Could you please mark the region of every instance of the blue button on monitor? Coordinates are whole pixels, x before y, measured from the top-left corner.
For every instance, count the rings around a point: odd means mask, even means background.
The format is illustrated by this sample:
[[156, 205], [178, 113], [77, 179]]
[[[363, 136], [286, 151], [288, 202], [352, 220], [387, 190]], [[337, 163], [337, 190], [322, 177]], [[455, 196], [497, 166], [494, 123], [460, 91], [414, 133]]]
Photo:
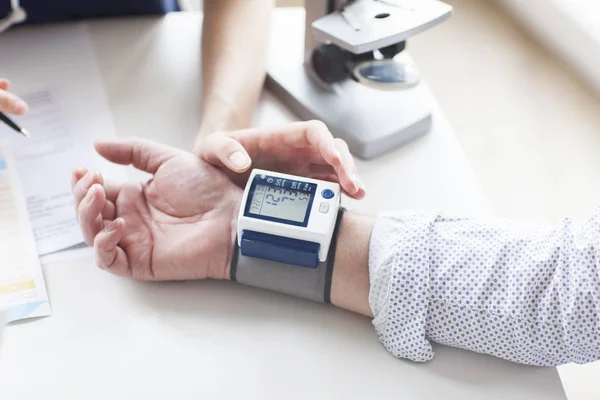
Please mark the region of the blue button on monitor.
[[326, 189], [322, 191], [322, 197], [326, 199], [330, 199], [334, 197], [335, 195], [335, 194], [332, 190], [328, 189]]

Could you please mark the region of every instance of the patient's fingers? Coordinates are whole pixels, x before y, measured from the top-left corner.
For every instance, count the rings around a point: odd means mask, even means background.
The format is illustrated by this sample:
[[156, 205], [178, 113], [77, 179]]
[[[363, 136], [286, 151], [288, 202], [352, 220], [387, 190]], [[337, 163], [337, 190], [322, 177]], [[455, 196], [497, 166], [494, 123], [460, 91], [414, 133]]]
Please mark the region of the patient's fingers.
[[104, 225], [101, 213], [104, 207], [105, 201], [105, 195], [104, 188], [99, 184], [94, 184], [80, 203], [77, 212], [79, 222], [85, 242], [89, 245], [93, 245], [95, 236], [103, 229]]
[[[83, 191], [86, 190], [94, 183], [100, 183], [104, 180], [101, 175], [92, 179], [91, 181], [81, 182], [80, 186], [76, 186], [88, 173], [87, 169], [83, 167], [78, 167], [73, 170], [72, 177], [72, 186], [74, 197], [75, 209], [77, 210], [80, 202], [82, 201], [79, 199], [87, 193]], [[116, 200], [121, 186], [116, 182], [110, 182], [104, 182], [103, 186], [106, 196], [106, 201], [102, 213], [103, 219], [108, 220], [113, 220], [116, 216]]]
[[102, 211], [103, 218], [111, 221], [116, 218], [116, 208], [117, 198], [123, 183], [112, 181], [105, 181], [103, 186], [106, 196], [106, 200], [105, 205]]
[[97, 141], [95, 144], [96, 151], [102, 156], [111, 162], [123, 165], [132, 165], [138, 169], [149, 173], [154, 174], [162, 164], [174, 157], [182, 152], [174, 148], [148, 140], [137, 138], [130, 138], [128, 139], [114, 139], [106, 141]]
[[[98, 184], [103, 185], [104, 181], [102, 176], [99, 172], [95, 171], [91, 171], [86, 173], [83, 177], [78, 180], [73, 187], [73, 193], [75, 208], [78, 209], [79, 205], [87, 194], [90, 187], [94, 184]], [[75, 178], [75, 172], [73, 175], [73, 181]]]
[[115, 219], [116, 217], [116, 208], [115, 204], [111, 201], [107, 199], [106, 198], [104, 206], [101, 212], [101, 213], [103, 220], [107, 220], [111, 221]]
[[88, 171], [86, 168], [82, 167], [78, 167], [73, 169], [72, 173], [71, 184], [72, 190], [74, 189], [76, 184], [86, 175]]
[[94, 240], [94, 249], [96, 258], [96, 262], [99, 267], [107, 270], [117, 275], [124, 276], [129, 276], [129, 265], [127, 257], [124, 251], [118, 244], [123, 238], [125, 234], [125, 221], [120, 217], [113, 221], [104, 229], [98, 233]]

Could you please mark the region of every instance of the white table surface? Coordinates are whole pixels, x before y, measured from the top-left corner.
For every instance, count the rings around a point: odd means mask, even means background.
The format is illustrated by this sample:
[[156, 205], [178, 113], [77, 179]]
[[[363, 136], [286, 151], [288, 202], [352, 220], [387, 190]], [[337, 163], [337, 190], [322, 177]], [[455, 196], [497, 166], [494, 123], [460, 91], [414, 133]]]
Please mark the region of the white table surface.
[[[556, 369], [527, 367], [460, 350], [436, 345], [436, 360], [422, 365], [393, 358], [382, 348], [368, 319], [328, 306], [225, 282], [144, 283], [118, 278], [97, 269], [91, 256], [43, 265], [53, 311], [52, 317], [8, 326], [0, 358], [0, 399], [183, 399], [218, 398], [285, 399], [390, 398], [419, 399], [565, 399]], [[141, 135], [182, 148], [190, 148], [199, 123], [200, 63], [199, 57], [201, 16], [197, 14], [174, 14], [161, 19], [149, 18], [94, 21], [90, 25], [100, 69], [119, 136]], [[442, 208], [452, 212], [485, 215], [488, 210], [472, 171], [440, 110], [436, 110], [433, 129], [428, 135], [381, 158], [358, 164], [370, 194], [362, 203], [346, 202], [350, 207], [369, 213], [398, 208]], [[256, 115], [256, 124], [275, 124], [295, 119], [271, 95], [265, 94]], [[300, 42], [303, 25], [299, 10], [279, 11], [274, 21], [276, 33], [289, 35], [291, 42]], [[290, 56], [298, 56], [292, 47]]]

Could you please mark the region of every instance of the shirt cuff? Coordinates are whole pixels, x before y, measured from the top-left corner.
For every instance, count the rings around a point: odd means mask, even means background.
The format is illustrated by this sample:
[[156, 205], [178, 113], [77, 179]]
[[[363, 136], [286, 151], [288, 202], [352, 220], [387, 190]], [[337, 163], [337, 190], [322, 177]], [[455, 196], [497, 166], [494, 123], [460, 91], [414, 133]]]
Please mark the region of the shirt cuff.
[[374, 316], [373, 324], [377, 332], [380, 341], [389, 352], [399, 358], [405, 358], [418, 362], [430, 361], [435, 354], [426, 334], [427, 315], [430, 297], [430, 260], [429, 253], [430, 231], [439, 213], [396, 213], [388, 215], [381, 215], [376, 219], [371, 238], [369, 254], [369, 272], [370, 284], [369, 303]]

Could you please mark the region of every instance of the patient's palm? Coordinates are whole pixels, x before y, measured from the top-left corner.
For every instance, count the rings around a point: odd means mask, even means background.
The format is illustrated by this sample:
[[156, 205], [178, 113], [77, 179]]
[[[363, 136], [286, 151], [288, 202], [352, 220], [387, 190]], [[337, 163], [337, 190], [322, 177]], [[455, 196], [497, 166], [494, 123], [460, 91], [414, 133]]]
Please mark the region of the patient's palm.
[[242, 191], [221, 172], [188, 153], [182, 152], [161, 164], [151, 180], [144, 184], [123, 184], [115, 201], [117, 217], [122, 217], [126, 224], [126, 233], [119, 245], [127, 255], [132, 277], [140, 279], [173, 280], [183, 279], [224, 278], [231, 250], [236, 218]]

